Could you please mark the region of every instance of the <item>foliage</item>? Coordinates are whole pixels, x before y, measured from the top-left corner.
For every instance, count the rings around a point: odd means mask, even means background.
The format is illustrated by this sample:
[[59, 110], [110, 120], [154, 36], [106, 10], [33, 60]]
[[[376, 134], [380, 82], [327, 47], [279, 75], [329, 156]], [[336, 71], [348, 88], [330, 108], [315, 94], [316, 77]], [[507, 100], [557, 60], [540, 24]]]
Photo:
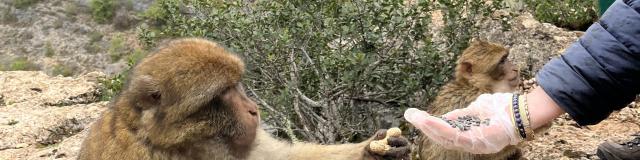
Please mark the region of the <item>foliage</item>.
[[61, 75], [65, 77], [68, 77], [73, 75], [74, 73], [74, 69], [70, 67], [65, 65], [60, 64], [53, 67], [52, 74], [55, 75]]
[[91, 33], [90, 31], [88, 35], [89, 41], [85, 46], [84, 48], [87, 50], [87, 53], [95, 54], [101, 51], [100, 41], [103, 39], [104, 35], [101, 33], [97, 31], [92, 31]]
[[19, 121], [12, 119], [10, 119], [7, 123], [7, 125], [11, 125], [9, 126], [14, 125], [18, 123], [19, 123]]
[[41, 1], [42, 0], [12, 0], [12, 4], [17, 8], [25, 8], [33, 5], [34, 4], [35, 4]]
[[127, 48], [125, 44], [123, 35], [119, 34], [117, 34], [112, 37], [110, 42], [110, 46], [108, 50], [108, 53], [111, 58], [112, 62], [116, 62], [119, 61], [125, 52], [127, 52]]
[[94, 20], [99, 23], [107, 23], [111, 21], [114, 15], [115, 9], [115, 4], [114, 0], [91, 0], [90, 3], [90, 7], [92, 14]]
[[[274, 127], [284, 137], [326, 143], [341, 141], [356, 141], [369, 136], [378, 128], [389, 127], [383, 118], [382, 111], [389, 111], [399, 116], [406, 107], [423, 107], [423, 99], [434, 98], [437, 89], [449, 79], [456, 57], [467, 45], [478, 15], [488, 14], [495, 6], [485, 6], [482, 0], [463, 1], [437, 0], [438, 4], [424, 0], [410, 3], [398, 0], [358, 0], [350, 1], [332, 0], [319, 2], [298, 0], [259, 1], [253, 2], [237, 0], [233, 1], [205, 0], [158, 0], [143, 15], [152, 27], [139, 27], [139, 40], [149, 47], [153, 47], [160, 39], [178, 37], [204, 37], [215, 40], [244, 57], [248, 67], [248, 72], [244, 83], [248, 91], [262, 107], [263, 120]], [[434, 9], [442, 9], [445, 14], [445, 44], [444, 54], [436, 50], [436, 45], [432, 40], [430, 28], [430, 12]]]
[[124, 71], [111, 77], [103, 78], [99, 79], [100, 87], [99, 89], [101, 94], [100, 99], [102, 101], [106, 101], [110, 100], [118, 94], [123, 88], [128, 75], [131, 68], [141, 59], [146, 55], [143, 51], [139, 50], [135, 50], [132, 54], [127, 57], [127, 66]]
[[25, 57], [19, 57], [15, 59], [11, 62], [10, 66], [10, 70], [16, 71], [17, 70], [21, 70], [30, 71], [39, 70], [39, 67], [34, 63], [30, 61]]
[[6, 8], [8, 9], [1, 9], [0, 12], [0, 24], [10, 24], [18, 22], [18, 19], [15, 13], [12, 12], [12, 9]]
[[47, 57], [51, 57], [55, 55], [55, 51], [52, 46], [50, 42], [47, 42], [45, 45], [45, 56]]
[[596, 1], [582, 0], [525, 0], [526, 3], [533, 11], [535, 18], [543, 22], [551, 23], [557, 26], [574, 30], [585, 30], [594, 22], [598, 20], [596, 5]]

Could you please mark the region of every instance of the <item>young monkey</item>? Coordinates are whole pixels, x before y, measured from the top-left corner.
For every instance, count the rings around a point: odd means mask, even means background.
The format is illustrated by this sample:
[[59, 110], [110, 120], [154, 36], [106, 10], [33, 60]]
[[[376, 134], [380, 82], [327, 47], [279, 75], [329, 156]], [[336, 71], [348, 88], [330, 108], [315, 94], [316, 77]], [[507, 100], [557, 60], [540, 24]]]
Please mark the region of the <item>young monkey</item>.
[[[455, 78], [442, 87], [434, 101], [428, 108], [423, 108], [429, 113], [436, 115], [441, 115], [453, 110], [466, 107], [480, 95], [485, 93], [508, 92], [514, 92], [520, 83], [518, 68], [507, 59], [509, 54], [508, 49], [496, 44], [480, 40], [476, 40], [467, 47], [458, 59], [455, 71]], [[520, 149], [515, 146], [509, 146], [497, 153], [493, 154], [474, 154], [453, 150], [446, 149], [432, 142], [426, 137], [420, 136], [417, 141], [418, 149], [416, 150], [418, 158], [424, 160], [469, 160], [476, 159], [480, 160], [493, 159], [497, 160], [510, 159], [519, 159], [521, 155]]]

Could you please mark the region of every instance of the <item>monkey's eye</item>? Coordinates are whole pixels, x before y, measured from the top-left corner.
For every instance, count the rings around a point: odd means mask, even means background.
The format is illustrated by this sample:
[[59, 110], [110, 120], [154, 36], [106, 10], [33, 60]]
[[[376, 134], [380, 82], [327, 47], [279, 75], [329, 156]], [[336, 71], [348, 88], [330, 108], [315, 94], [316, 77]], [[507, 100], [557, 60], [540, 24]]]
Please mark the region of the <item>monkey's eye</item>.
[[507, 60], [507, 56], [503, 56], [505, 57], [502, 57], [499, 63], [500, 64], [504, 64]]

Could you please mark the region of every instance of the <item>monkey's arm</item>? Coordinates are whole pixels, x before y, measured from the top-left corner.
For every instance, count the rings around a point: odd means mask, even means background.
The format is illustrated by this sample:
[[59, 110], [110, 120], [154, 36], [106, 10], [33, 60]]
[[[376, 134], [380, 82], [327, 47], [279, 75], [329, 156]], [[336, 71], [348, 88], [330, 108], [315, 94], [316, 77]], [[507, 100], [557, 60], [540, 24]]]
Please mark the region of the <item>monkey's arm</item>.
[[365, 142], [354, 144], [328, 145], [322, 145], [306, 143], [297, 143], [292, 145], [291, 152], [289, 159], [334, 159], [338, 160], [357, 159], [364, 159], [368, 156], [368, 152], [365, 147], [369, 144], [370, 141], [365, 141]]
[[392, 157], [397, 159], [406, 157], [408, 159], [410, 151], [408, 140], [402, 137], [395, 138], [389, 138], [388, 142], [391, 148], [381, 155], [371, 152], [368, 147], [372, 141], [382, 139], [385, 137], [385, 130], [378, 131], [374, 137], [360, 143], [332, 145], [325, 145], [309, 143], [296, 143], [292, 144], [287, 142], [281, 141], [274, 138], [263, 130], [259, 129], [257, 133], [256, 141], [254, 143], [254, 147], [249, 158], [250, 160], [263, 159], [275, 159], [282, 160], [286, 159], [293, 160], [320, 159], [350, 160], [355, 159], [360, 160], [379, 159], [385, 157]]

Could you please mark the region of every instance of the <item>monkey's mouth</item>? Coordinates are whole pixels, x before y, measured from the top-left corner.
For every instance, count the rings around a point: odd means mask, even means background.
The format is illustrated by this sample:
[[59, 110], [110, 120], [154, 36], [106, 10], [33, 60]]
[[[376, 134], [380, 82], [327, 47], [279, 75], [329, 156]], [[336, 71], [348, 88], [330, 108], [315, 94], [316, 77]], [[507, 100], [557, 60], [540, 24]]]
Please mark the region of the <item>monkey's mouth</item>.
[[519, 77], [517, 76], [514, 77], [510, 79], [509, 80], [511, 86], [518, 86], [520, 83]]

